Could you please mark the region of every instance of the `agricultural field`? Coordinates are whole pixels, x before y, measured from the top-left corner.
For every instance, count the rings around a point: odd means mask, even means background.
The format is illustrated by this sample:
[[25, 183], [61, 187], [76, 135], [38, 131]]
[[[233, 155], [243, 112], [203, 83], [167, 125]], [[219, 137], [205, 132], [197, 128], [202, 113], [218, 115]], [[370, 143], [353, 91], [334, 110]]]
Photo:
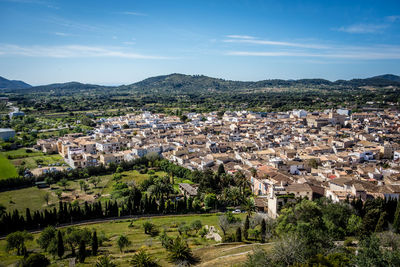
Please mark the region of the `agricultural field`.
[[[142, 226], [144, 222], [152, 222], [160, 232], [166, 231], [169, 237], [176, 237], [178, 234], [178, 226], [182, 224], [189, 225], [196, 220], [200, 220], [202, 225], [213, 226], [221, 233], [218, 223], [218, 218], [219, 214], [200, 214], [198, 215], [181, 215], [114, 221], [78, 226], [81, 228], [95, 229], [99, 236], [105, 236], [106, 240], [99, 248], [99, 255], [107, 254], [112, 255], [112, 260], [120, 265], [117, 266], [130, 266], [129, 262], [132, 257], [139, 249], [143, 249], [154, 258], [156, 259], [161, 266], [174, 266], [167, 259], [167, 252], [161, 245], [159, 237], [145, 234]], [[206, 239], [201, 237], [192, 230], [185, 237], [195, 256], [200, 259], [199, 266], [234, 266], [245, 260], [247, 255], [256, 246], [260, 246], [266, 249], [270, 248], [272, 244], [260, 244], [240, 242], [236, 243], [221, 244], [211, 239]], [[0, 262], [7, 265], [16, 263], [20, 257], [5, 252], [5, 240], [0, 240]], [[126, 235], [131, 243], [122, 253], [116, 244], [116, 240], [121, 235]], [[60, 260], [47, 254], [47, 257], [52, 260], [52, 266], [68, 266], [68, 254], [71, 252], [67, 250], [64, 259]], [[28, 251], [40, 251], [38, 243], [34, 240], [27, 242], [27, 247]], [[86, 259], [84, 264], [77, 264], [77, 266], [93, 266], [98, 257], [91, 256]], [[234, 215], [243, 220], [245, 214]], [[39, 234], [34, 234], [34, 239], [38, 239]]]
[[0, 179], [4, 179], [8, 178], [15, 177], [18, 175], [15, 167], [1, 152], [0, 154]]
[[60, 155], [56, 154], [48, 155], [42, 152], [30, 149], [21, 148], [21, 149], [4, 152], [1, 152], [0, 155], [4, 157], [16, 167], [22, 167], [27, 168], [31, 170], [40, 167], [38, 166], [43, 166], [43, 167], [51, 165], [61, 165], [65, 162]]
[[[58, 203], [58, 199], [55, 194], [50, 191], [52, 190], [46, 189], [39, 189], [36, 187], [29, 187], [31, 188], [26, 188], [15, 190], [3, 192], [0, 193], [0, 204], [7, 208], [8, 211], [17, 210], [21, 212], [25, 213], [26, 208], [29, 208], [31, 211], [40, 210], [53, 207], [54, 205]], [[48, 191], [49, 193], [49, 199], [48, 206], [44, 197]]]
[[[61, 200], [69, 202], [76, 201], [81, 204], [86, 201], [91, 202], [95, 201], [95, 196], [98, 195], [100, 201], [106, 201], [110, 199], [114, 184], [117, 182], [113, 180], [113, 175], [104, 175], [98, 177], [100, 181], [95, 187], [90, 181], [90, 179], [82, 179], [71, 181], [70, 180], [65, 188], [57, 184], [53, 184], [50, 188], [44, 189], [39, 189], [36, 187], [27, 188], [4, 192], [0, 192], [0, 204], [6, 207], [8, 211], [16, 209], [24, 213], [26, 208], [30, 208], [32, 211], [45, 209], [47, 207], [52, 207], [58, 204], [59, 199], [56, 193], [58, 191], [62, 191]], [[139, 184], [150, 176], [149, 174], [142, 174], [135, 170], [127, 171], [121, 173], [122, 177], [120, 181], [128, 183], [133, 182]], [[86, 191], [82, 188], [80, 184], [83, 180], [89, 187]], [[50, 196], [48, 206], [44, 198], [47, 191]], [[164, 172], [156, 172], [153, 174], [162, 177], [167, 174]], [[176, 179], [176, 182], [181, 180]]]

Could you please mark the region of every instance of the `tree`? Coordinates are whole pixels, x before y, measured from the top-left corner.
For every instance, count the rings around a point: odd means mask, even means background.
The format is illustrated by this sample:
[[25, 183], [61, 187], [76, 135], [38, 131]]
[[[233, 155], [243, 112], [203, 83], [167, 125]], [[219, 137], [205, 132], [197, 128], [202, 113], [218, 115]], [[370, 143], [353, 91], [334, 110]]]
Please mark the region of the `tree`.
[[375, 232], [382, 232], [384, 229], [386, 222], [386, 217], [387, 213], [386, 212], [382, 212], [380, 216], [376, 226], [375, 228]]
[[91, 245], [92, 249], [92, 253], [93, 255], [97, 255], [98, 247], [98, 243], [97, 234], [96, 230], [93, 232]]
[[155, 229], [155, 225], [149, 221], [145, 221], [147, 222], [144, 222], [142, 226], [143, 226], [144, 232], [146, 234], [147, 234], [151, 235], [152, 233]]
[[195, 229], [196, 235], [201, 228], [202, 228], [202, 224], [200, 220], [196, 220], [191, 223], [191, 227], [194, 231]]
[[222, 163], [218, 166], [218, 170], [217, 175], [220, 176], [225, 173], [224, 165]]
[[135, 253], [134, 255], [130, 263], [131, 263], [133, 267], [157, 267], [159, 266], [156, 261], [143, 250], [142, 249]]
[[57, 256], [58, 254], [59, 258], [62, 258], [63, 256], [65, 251], [63, 239], [61, 231], [59, 230], [57, 234]]
[[236, 242], [242, 242], [242, 233], [240, 225], [239, 227], [237, 227], [235, 236], [236, 240]]
[[247, 241], [248, 237], [248, 232], [250, 225], [249, 216], [247, 215], [245, 220], [244, 227], [244, 232], [243, 230], [244, 237]]
[[398, 201], [397, 204], [395, 214], [393, 225], [393, 228], [396, 233], [400, 233], [400, 201]]
[[190, 265], [195, 263], [199, 261], [198, 260], [192, 253], [192, 252], [187, 243], [179, 236], [174, 239], [174, 240], [168, 250], [168, 257], [169, 261], [177, 265], [185, 265], [183, 264]]
[[91, 184], [92, 183], [94, 186], [95, 189], [100, 182], [100, 178], [98, 177], [94, 177], [89, 180]]
[[58, 185], [62, 186], [63, 188], [64, 186], [64, 191], [68, 190], [67, 189], [68, 184], [69, 186], [69, 181], [66, 179], [65, 178], [61, 179], [58, 183]]
[[42, 249], [46, 251], [47, 251], [48, 247], [49, 247], [52, 241], [53, 243], [56, 237], [56, 230], [54, 226], [48, 226], [42, 231], [38, 239], [37, 238], [37, 242]]
[[49, 192], [45, 192], [44, 196], [43, 194], [43, 199], [45, 200], [47, 207], [48, 205], [48, 203], [50, 199], [50, 193]]
[[119, 248], [121, 253], [123, 252], [123, 249], [129, 246], [130, 246], [131, 243], [125, 235], [122, 235], [118, 238], [117, 243], [117, 244]]
[[95, 266], [98, 267], [116, 267], [117, 265], [112, 261], [111, 260], [108, 255], [104, 255], [100, 257], [99, 257], [97, 261], [96, 262]]
[[84, 240], [82, 238], [80, 241], [79, 247], [78, 258], [80, 263], [83, 263], [85, 261], [86, 255], [86, 244]]
[[381, 250], [380, 251], [380, 246], [378, 238], [376, 236], [372, 236], [364, 239], [360, 242], [360, 247], [356, 260], [357, 266], [373, 267], [386, 266], [387, 266], [384, 262], [383, 258], [383, 254]]
[[55, 193], [59, 200], [61, 200], [62, 196], [62, 190], [56, 190]]
[[50, 265], [50, 261], [42, 254], [38, 253], [32, 253], [34, 254], [30, 254], [24, 261], [23, 259], [23, 267], [45, 267]]
[[33, 240], [33, 235], [25, 231], [24, 232], [18, 231], [13, 233], [12, 233], [7, 236], [6, 239], [7, 244], [6, 245], [6, 251], [9, 252], [14, 249], [18, 250], [17, 251], [17, 255], [24, 255], [26, 254], [26, 250], [25, 241], [32, 240]]
[[243, 204], [243, 208], [247, 213], [250, 218], [252, 214], [252, 213], [256, 211], [256, 209], [255, 204], [253, 199], [246, 199]]
[[6, 207], [4, 205], [0, 204], [0, 219], [3, 215], [3, 213], [4, 215], [6, 211]]
[[295, 234], [288, 234], [283, 236], [282, 236], [280, 240], [274, 244], [272, 251], [272, 258], [275, 262], [282, 263], [286, 266], [290, 266], [296, 262], [299, 263], [303, 263], [306, 261], [305, 252], [303, 249], [304, 245], [304, 241]]
[[253, 249], [253, 253], [247, 255], [247, 258], [243, 265], [243, 267], [259, 267], [272, 266], [271, 261], [271, 260], [266, 252], [266, 251], [259, 247], [257, 247]]
[[217, 198], [215, 194], [213, 193], [208, 193], [210, 194], [206, 194], [204, 198], [204, 203], [206, 207], [206, 208], [210, 209], [214, 208], [215, 210], [217, 202]]
[[266, 223], [265, 219], [263, 219], [261, 225], [261, 243], [265, 243], [266, 233]]

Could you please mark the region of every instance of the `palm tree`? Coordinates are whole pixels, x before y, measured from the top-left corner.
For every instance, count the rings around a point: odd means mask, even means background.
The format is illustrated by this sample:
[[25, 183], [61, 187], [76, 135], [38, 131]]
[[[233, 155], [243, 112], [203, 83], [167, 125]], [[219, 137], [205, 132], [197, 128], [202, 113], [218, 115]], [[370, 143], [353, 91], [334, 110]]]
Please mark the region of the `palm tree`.
[[247, 213], [250, 218], [252, 214], [252, 213], [256, 211], [256, 209], [254, 201], [251, 199], [246, 199], [244, 203], [243, 204], [243, 208]]
[[239, 171], [235, 173], [235, 180], [236, 184], [241, 190], [242, 195], [244, 195], [244, 192], [246, 188], [251, 188], [251, 186], [250, 182], [243, 173], [243, 172], [239, 170]]
[[257, 168], [256, 170], [253, 166], [252, 168], [250, 168], [251, 175], [255, 178], [257, 177]]
[[118, 238], [117, 243], [117, 244], [122, 254], [124, 248], [129, 246], [131, 243], [125, 235], [122, 235]]
[[130, 263], [135, 267], [157, 267], [159, 266], [156, 261], [151, 258], [144, 250], [139, 250], [133, 257]]
[[106, 255], [99, 257], [95, 265], [97, 267], [116, 267], [117, 265]]
[[177, 264], [177, 265], [182, 264], [190, 265], [198, 262], [198, 259], [193, 255], [191, 250], [187, 243], [178, 236], [172, 243], [168, 250], [169, 253], [168, 258], [171, 262]]

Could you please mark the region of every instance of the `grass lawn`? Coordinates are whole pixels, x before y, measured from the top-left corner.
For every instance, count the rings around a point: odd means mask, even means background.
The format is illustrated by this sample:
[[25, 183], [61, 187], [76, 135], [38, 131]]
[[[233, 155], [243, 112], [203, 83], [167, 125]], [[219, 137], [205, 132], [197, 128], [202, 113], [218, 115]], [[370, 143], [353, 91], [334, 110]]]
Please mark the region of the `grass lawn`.
[[[21, 149], [4, 152], [0, 152], [0, 156], [3, 156], [11, 162], [15, 167], [22, 166], [31, 169], [37, 168], [39, 164], [43, 167], [53, 164], [59, 163], [60, 164], [64, 163], [64, 161], [60, 155], [56, 154], [48, 155], [42, 152], [34, 150], [31, 152], [27, 152], [27, 149], [21, 147]], [[1, 170], [0, 175], [1, 177]]]
[[[3, 192], [0, 193], [0, 204], [4, 205], [7, 209], [7, 211], [11, 211], [17, 208], [21, 212], [25, 213], [26, 208], [30, 208], [31, 212], [44, 209], [48, 207], [43, 197], [45, 193], [51, 191], [48, 189], [39, 189], [36, 187], [26, 188], [22, 189]], [[51, 206], [58, 203], [58, 200], [54, 193], [51, 193], [50, 196], [49, 206]]]
[[[129, 262], [135, 252], [142, 248], [159, 262], [160, 266], [173, 266], [167, 259], [167, 252], [162, 246], [158, 237], [154, 237], [144, 234], [142, 224], [148, 220], [155, 224], [160, 231], [165, 230], [169, 236], [174, 237], [178, 235], [177, 226], [182, 223], [190, 224], [196, 220], [200, 220], [203, 225], [212, 225], [219, 229], [218, 224], [218, 214], [203, 214], [199, 215], [169, 216], [137, 219], [133, 221], [133, 227], [129, 227], [132, 220], [126, 220], [92, 224], [79, 227], [86, 227], [90, 229], [96, 229], [98, 235], [102, 233], [108, 238], [99, 249], [99, 254], [109, 254], [119, 266], [130, 266]], [[239, 263], [239, 259], [244, 261], [246, 251], [251, 251], [253, 245], [249, 245], [244, 243], [238, 243], [219, 246], [215, 246], [216, 241], [203, 239], [193, 232], [192, 235], [185, 237], [194, 254], [202, 259], [200, 265], [209, 266], [230, 266]], [[5, 240], [0, 240], [0, 262], [8, 265], [16, 262], [20, 258], [13, 254], [9, 254], [4, 251], [5, 244]], [[126, 235], [132, 244], [122, 254], [119, 250], [116, 244], [116, 240], [122, 234]], [[55, 259], [49, 255], [46, 256], [52, 260], [52, 266], [68, 266], [68, 261]], [[98, 257], [87, 257], [84, 264], [79, 264], [76, 266], [93, 266]], [[41, 251], [35, 241], [27, 242], [27, 247], [29, 251]], [[239, 254], [240, 258], [235, 258], [231, 265], [222, 264], [229, 260], [230, 254]], [[244, 215], [236, 215], [243, 219]], [[66, 258], [70, 252], [66, 250]], [[221, 256], [228, 256], [227, 258], [221, 258]], [[39, 235], [35, 234], [35, 240]]]
[[32, 170], [33, 169], [38, 168], [39, 165], [43, 167], [46, 167], [52, 164], [57, 164], [61, 165], [65, 163], [61, 156], [59, 154], [55, 154], [53, 155], [49, 155], [35, 156], [24, 158], [15, 159], [11, 161], [15, 166], [20, 166], [22, 165]]
[[18, 176], [17, 171], [14, 165], [2, 154], [0, 154], [0, 179], [4, 179]]

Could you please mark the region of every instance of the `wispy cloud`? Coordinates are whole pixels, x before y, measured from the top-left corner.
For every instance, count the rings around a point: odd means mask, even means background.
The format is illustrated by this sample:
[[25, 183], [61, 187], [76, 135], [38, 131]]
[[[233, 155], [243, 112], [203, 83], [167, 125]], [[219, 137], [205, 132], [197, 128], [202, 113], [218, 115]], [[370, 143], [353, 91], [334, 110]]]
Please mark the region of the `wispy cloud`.
[[341, 51], [313, 52], [289, 51], [232, 51], [226, 52], [226, 55], [237, 56], [267, 57], [295, 57], [318, 58], [327, 58], [350, 59], [370, 60], [389, 59], [400, 59], [400, 47], [395, 50], [389, 51], [380, 50], [360, 51]]
[[250, 36], [232, 35], [227, 35], [228, 39], [223, 40], [223, 42], [230, 43], [239, 43], [254, 44], [258, 45], [279, 46], [293, 47], [302, 48], [324, 49], [328, 48], [327, 46], [319, 44], [298, 43], [292, 42], [277, 41], [256, 39], [258, 38]]
[[147, 14], [138, 12], [130, 11], [126, 11], [125, 12], [121, 12], [119, 13], [125, 15], [140, 16], [148, 16]]
[[83, 58], [106, 57], [116, 58], [137, 59], [173, 59], [170, 57], [161, 56], [155, 55], [149, 55], [131, 52], [121, 48], [117, 47], [109, 47], [91, 46], [75, 45], [53, 46], [25, 46], [5, 44], [1, 45], [0, 43], [0, 55], [5, 56], [11, 56], [9, 55], [18, 56], [32, 57], [55, 58]]
[[350, 33], [356, 33], [360, 34], [371, 33], [376, 33], [380, 32], [384, 29], [388, 28], [390, 26], [387, 24], [352, 24], [354, 25], [344, 26], [343, 26], [337, 29], [337, 31], [345, 32]]
[[55, 32], [54, 34], [58, 36], [62, 36], [65, 37], [73, 35], [72, 34], [61, 32]]
[[398, 15], [391, 15], [393, 16], [388, 16], [382, 19], [381, 19], [379, 23], [358, 23], [346, 26], [343, 26], [338, 28], [334, 28], [334, 31], [335, 30], [348, 33], [357, 34], [379, 33], [381, 33], [386, 29], [390, 27], [394, 23], [399, 20], [400, 20], [400, 16]]
[[256, 39], [255, 37], [247, 35], [228, 35], [225, 37], [229, 38], [234, 39]]

